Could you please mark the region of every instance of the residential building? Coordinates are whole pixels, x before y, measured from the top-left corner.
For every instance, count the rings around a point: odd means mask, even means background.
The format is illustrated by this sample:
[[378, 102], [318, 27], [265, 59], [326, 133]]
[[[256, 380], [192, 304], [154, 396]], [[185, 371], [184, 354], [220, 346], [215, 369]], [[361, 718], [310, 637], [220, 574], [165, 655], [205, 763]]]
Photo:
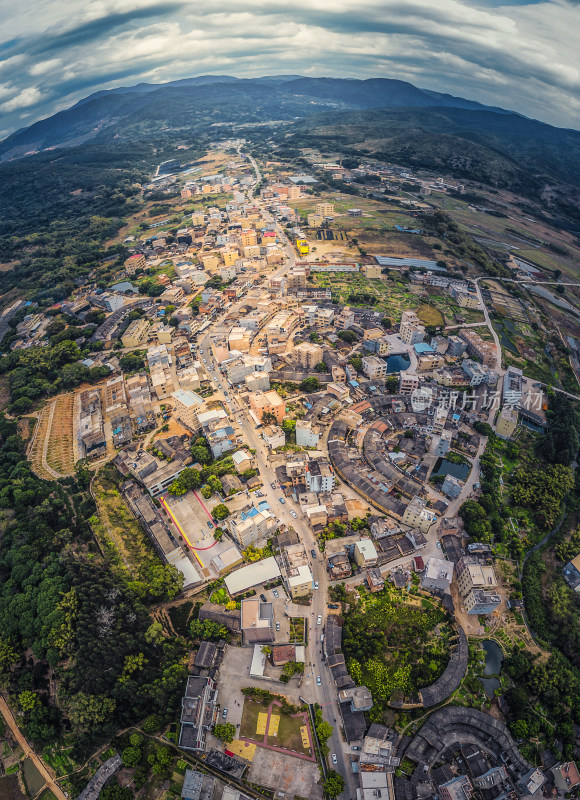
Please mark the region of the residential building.
[[227, 526], [232, 536], [242, 549], [246, 549], [249, 545], [253, 545], [258, 542], [266, 540], [271, 533], [277, 528], [277, 521], [273, 514], [266, 508], [261, 510], [253, 505], [249, 505], [227, 520]]
[[322, 217], [322, 218], [334, 215], [334, 205], [330, 203], [324, 202], [320, 202], [316, 204], [315, 210], [317, 215]]
[[373, 355], [386, 357], [389, 353], [391, 345], [389, 340], [384, 336], [376, 339], [365, 339], [363, 342], [363, 350]]
[[279, 427], [274, 425], [270, 425], [262, 428], [262, 437], [270, 449], [274, 450], [285, 445], [286, 441], [284, 431]]
[[399, 393], [405, 395], [410, 395], [420, 386], [420, 379], [418, 375], [405, 372], [399, 372]]
[[316, 344], [307, 342], [304, 342], [293, 348], [292, 353], [302, 368], [306, 369], [312, 369], [318, 364], [323, 361], [323, 348]]
[[458, 587], [460, 592], [464, 597], [473, 589], [492, 589], [498, 586], [493, 566], [481, 565], [475, 557], [471, 556], [465, 556], [458, 561], [456, 568], [456, 575]]
[[338, 315], [335, 319], [335, 328], [342, 330], [346, 330], [356, 323], [356, 317], [354, 312], [349, 306], [345, 306]]
[[469, 779], [466, 775], [460, 775], [439, 786], [438, 789], [441, 800], [470, 800], [471, 796], [473, 793], [473, 787]]
[[560, 795], [564, 795], [568, 793], [574, 788], [580, 784], [580, 774], [577, 766], [574, 761], [569, 761], [553, 766], [550, 770], [554, 779], [554, 784]]
[[281, 424], [285, 416], [285, 403], [275, 390], [271, 390], [266, 392], [260, 391], [251, 393], [249, 399], [251, 409], [263, 423], [265, 415], [275, 418], [277, 423]]
[[105, 412], [109, 415], [116, 411], [126, 410], [126, 397], [124, 383], [124, 377], [121, 375], [107, 381], [105, 385], [104, 398], [104, 402]]
[[575, 558], [571, 559], [563, 568], [563, 577], [566, 582], [576, 593], [580, 593], [580, 553]]
[[467, 615], [484, 615], [491, 614], [501, 603], [501, 596], [496, 592], [492, 592], [479, 589], [473, 589], [464, 597], [464, 603]]
[[125, 260], [124, 265], [125, 271], [128, 276], [133, 276], [137, 270], [141, 269], [145, 269], [146, 265], [146, 260], [144, 254], [137, 254], [131, 256]]
[[385, 581], [383, 577], [379, 568], [372, 568], [367, 570], [367, 584], [371, 592], [376, 592], [380, 591], [384, 589]]
[[482, 364], [468, 358], [463, 360], [461, 366], [468, 378], [470, 386], [477, 386], [483, 383], [487, 383], [489, 375], [489, 368]]
[[241, 622], [242, 640], [244, 645], [253, 645], [257, 643], [268, 643], [274, 641], [274, 613], [273, 604], [268, 602], [265, 603], [258, 598], [251, 598], [241, 600]]
[[325, 492], [331, 492], [334, 484], [334, 475], [331, 467], [329, 463], [326, 459], [315, 459], [306, 464], [305, 483], [308, 490], [316, 493]]
[[283, 564], [283, 576], [289, 594], [291, 598], [301, 597], [309, 594], [312, 590], [313, 582], [313, 578], [305, 548], [302, 543], [286, 546], [282, 552]]
[[101, 308], [107, 312], [113, 312], [123, 307], [125, 304], [124, 296], [107, 293], [102, 293], [101, 295], [93, 294], [88, 297], [88, 300], [92, 306], [95, 306]]
[[349, 577], [352, 573], [352, 569], [349, 558], [345, 550], [340, 551], [327, 556], [326, 566], [331, 580], [337, 580]]
[[241, 474], [242, 473], [253, 468], [254, 460], [252, 454], [246, 449], [236, 451], [232, 455], [232, 459], [237, 472]]
[[496, 434], [503, 439], [512, 439], [518, 424], [518, 411], [516, 407], [512, 405], [504, 405], [498, 416], [496, 426]]
[[233, 597], [249, 590], [257, 586], [281, 577], [281, 573], [276, 560], [273, 556], [243, 567], [230, 573], [224, 578], [224, 582], [228, 591]]
[[436, 514], [426, 507], [426, 501], [418, 496], [415, 496], [406, 507], [402, 517], [402, 522], [412, 528], [418, 528], [423, 533], [427, 533], [430, 529], [437, 519]]
[[464, 484], [458, 480], [455, 476], [449, 474], [446, 475], [441, 488], [442, 493], [451, 499], [456, 499], [461, 494]]
[[454, 566], [452, 562], [432, 556], [427, 561], [421, 583], [422, 588], [430, 590], [433, 589], [448, 592], [452, 579]]
[[486, 366], [495, 366], [497, 358], [497, 351], [494, 343], [484, 340], [476, 333], [471, 329], [462, 329], [459, 335], [466, 343], [467, 354], [475, 356]]
[[387, 374], [387, 362], [376, 356], [363, 356], [362, 363], [363, 372], [369, 379], [373, 380], [379, 378], [385, 378]]
[[401, 339], [407, 344], [412, 346], [423, 341], [425, 333], [425, 328], [414, 311], [403, 311], [400, 326], [399, 334]]
[[314, 317], [314, 325], [319, 328], [325, 328], [331, 326], [334, 318], [334, 310], [331, 308], [323, 308], [317, 307]]
[[320, 430], [309, 421], [298, 419], [296, 422], [295, 436], [296, 434], [296, 443], [298, 446], [315, 448], [318, 444], [321, 434]]
[[245, 381], [247, 387], [250, 392], [264, 391], [266, 392], [270, 390], [270, 382], [269, 373], [262, 371], [256, 371], [246, 376]]
[[419, 356], [417, 363], [417, 373], [431, 372], [445, 365], [445, 360], [443, 356], [437, 353], [432, 353]]
[[466, 351], [467, 347], [467, 342], [461, 339], [458, 335], [453, 335], [447, 338], [448, 344], [446, 354], [447, 356], [455, 358], [460, 357]]
[[214, 680], [210, 677], [193, 676], [189, 675], [187, 681], [185, 694], [182, 700], [182, 709], [180, 721], [181, 725], [180, 730], [179, 747], [185, 750], [204, 751], [207, 732], [213, 727], [217, 716], [217, 688]]
[[[186, 769], [181, 794], [182, 800], [211, 800], [214, 790], [215, 780], [212, 776], [188, 769]], [[203, 644], [212, 644], [205, 641]]]
[[502, 390], [502, 401], [504, 405], [511, 406], [517, 406], [522, 398], [523, 373], [522, 370], [510, 365], [507, 369], [504, 378]]
[[171, 395], [175, 405], [175, 417], [193, 432], [199, 430], [198, 416], [200, 409], [204, 406], [204, 401], [201, 396], [190, 390], [179, 389]]
[[354, 548], [354, 559], [360, 568], [365, 568], [374, 567], [377, 565], [378, 557], [377, 551], [371, 539], [365, 537], [355, 543]]

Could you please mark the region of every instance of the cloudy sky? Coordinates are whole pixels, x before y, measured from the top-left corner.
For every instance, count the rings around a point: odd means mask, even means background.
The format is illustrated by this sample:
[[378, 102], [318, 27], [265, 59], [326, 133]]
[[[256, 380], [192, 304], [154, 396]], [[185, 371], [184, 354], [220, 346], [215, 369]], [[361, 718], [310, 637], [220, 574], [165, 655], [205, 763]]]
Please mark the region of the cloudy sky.
[[314, 76], [391, 77], [409, 81], [420, 87], [442, 91], [509, 108], [555, 125], [580, 128], [580, 0], [513, 0], [508, 4], [494, 0], [292, 0], [147, 0], [34, 0], [30, 3], [0, 0], [0, 137], [69, 106], [94, 91], [141, 82], [159, 82], [205, 74], [226, 74], [241, 77], [291, 73]]

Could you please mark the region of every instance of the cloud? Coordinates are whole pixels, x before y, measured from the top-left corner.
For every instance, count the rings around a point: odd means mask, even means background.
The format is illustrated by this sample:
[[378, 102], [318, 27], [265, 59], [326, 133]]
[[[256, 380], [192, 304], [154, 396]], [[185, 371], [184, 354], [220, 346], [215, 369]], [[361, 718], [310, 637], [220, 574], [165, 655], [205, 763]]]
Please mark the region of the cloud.
[[39, 103], [43, 96], [41, 92], [35, 87], [27, 87], [16, 94], [10, 99], [0, 105], [0, 111], [9, 112], [36, 105]]
[[0, 0], [0, 15], [4, 12], [0, 46], [0, 75], [7, 94], [1, 95], [4, 129], [21, 127], [24, 107], [32, 120], [47, 116], [97, 90], [144, 82], [160, 82], [211, 73], [248, 77], [287, 73], [349, 77], [390, 77], [410, 81], [423, 88], [460, 95], [485, 103], [513, 109], [558, 125], [577, 127], [580, 104], [580, 55], [573, 33], [580, 25], [579, 1], [547, 0], [360, 0], [356, 5], [350, 0], [295, 0], [290, 8], [286, 0], [222, 0], [197, 0], [196, 4], [167, 0], [36, 0], [34, 16], [5, 0]]

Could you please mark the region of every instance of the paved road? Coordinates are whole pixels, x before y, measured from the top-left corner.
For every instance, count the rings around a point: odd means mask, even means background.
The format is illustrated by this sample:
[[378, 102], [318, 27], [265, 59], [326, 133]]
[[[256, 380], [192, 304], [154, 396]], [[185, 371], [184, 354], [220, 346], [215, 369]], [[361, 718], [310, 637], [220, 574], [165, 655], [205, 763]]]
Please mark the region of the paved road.
[[0, 712], [11, 730], [12, 734], [23, 749], [24, 755], [30, 757], [36, 767], [46, 782], [48, 787], [59, 800], [67, 800], [67, 796], [58, 785], [50, 773], [42, 760], [34, 751], [20, 730], [12, 713], [4, 698], [0, 696]]

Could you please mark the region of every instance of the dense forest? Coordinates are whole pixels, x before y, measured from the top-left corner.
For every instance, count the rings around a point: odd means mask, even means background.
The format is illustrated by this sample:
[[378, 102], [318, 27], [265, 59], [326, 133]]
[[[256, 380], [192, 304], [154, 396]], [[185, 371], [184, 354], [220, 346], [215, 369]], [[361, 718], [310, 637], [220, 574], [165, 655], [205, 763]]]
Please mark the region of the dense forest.
[[77, 478], [51, 483], [37, 479], [24, 456], [24, 443], [18, 434], [17, 425], [0, 416], [0, 632], [0, 678], [21, 711], [24, 733], [39, 745], [59, 741], [67, 734], [78, 756], [85, 754], [95, 743], [110, 738], [116, 730], [153, 714], [167, 721], [174, 718], [187, 670], [184, 665], [185, 643], [165, 638], [150, 616], [147, 605], [173, 597], [182, 584], [174, 568], [159, 565], [154, 574], [146, 573], [133, 580], [102, 557], [92, 536], [89, 520], [95, 509], [87, 488], [89, 474], [81, 469]]

